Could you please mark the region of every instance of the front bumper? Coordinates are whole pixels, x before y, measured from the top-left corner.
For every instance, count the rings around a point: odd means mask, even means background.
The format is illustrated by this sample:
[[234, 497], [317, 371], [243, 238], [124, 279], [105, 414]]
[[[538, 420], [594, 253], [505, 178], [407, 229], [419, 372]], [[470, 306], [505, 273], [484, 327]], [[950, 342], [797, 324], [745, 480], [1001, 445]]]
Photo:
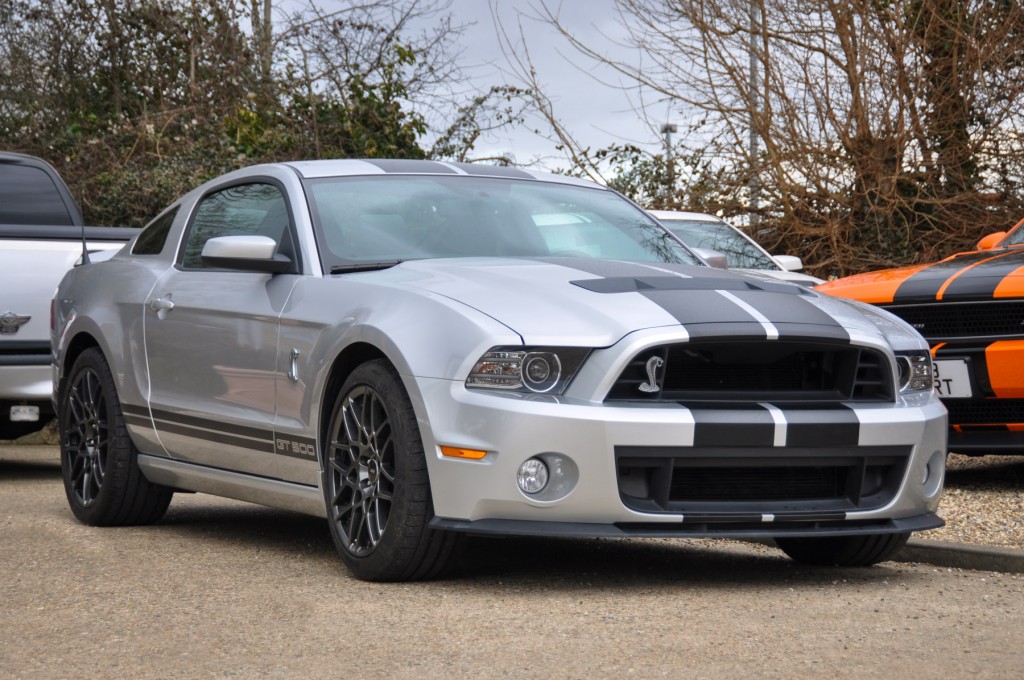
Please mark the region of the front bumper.
[[[935, 514], [943, 483], [947, 427], [944, 407], [933, 395], [923, 395], [914, 402], [836, 406], [836, 436], [849, 436], [852, 412], [855, 441], [830, 444], [826, 435], [820, 445], [786, 446], [785, 424], [777, 422], [770, 442], [752, 443], [745, 434], [730, 439], [731, 429], [739, 433], [750, 424], [751, 410], [738, 408], [714, 411], [720, 441], [710, 443], [702, 437], [695, 413], [677, 404], [608, 405], [557, 397], [528, 397], [468, 390], [459, 382], [416, 377], [417, 407], [427, 459], [437, 528], [484, 533], [512, 533], [605, 536], [713, 536], [838, 535], [848, 533], [895, 533], [933, 528], [942, 524]], [[749, 491], [732, 499], [725, 494], [691, 503], [677, 500], [648, 506], [628, 498], [633, 491], [623, 486], [622, 451], [671, 451], [676, 458], [686, 458], [691, 450], [700, 459], [695, 465], [712, 465], [716, 455], [731, 466], [739, 459], [761, 461], [777, 475], [788, 465], [817, 465], [809, 459], [852, 460], [850, 469], [857, 469], [859, 457], [895, 451], [902, 455], [898, 476], [883, 499], [873, 505], [869, 499], [833, 499], [820, 504], [806, 497], [759, 502]], [[516, 479], [520, 464], [536, 455], [553, 464], [554, 491], [531, 496], [519, 490]], [[444, 457], [441, 445], [488, 451], [480, 461]], [[814, 419], [827, 433], [831, 412], [814, 409]]]

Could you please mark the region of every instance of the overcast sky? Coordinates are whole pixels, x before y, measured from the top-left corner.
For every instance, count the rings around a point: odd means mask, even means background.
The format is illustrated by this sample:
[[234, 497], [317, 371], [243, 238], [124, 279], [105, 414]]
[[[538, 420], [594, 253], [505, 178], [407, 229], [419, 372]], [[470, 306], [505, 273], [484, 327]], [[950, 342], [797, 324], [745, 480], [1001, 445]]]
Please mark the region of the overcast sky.
[[[666, 104], [655, 101], [641, 102], [634, 93], [627, 93], [615, 84], [629, 86], [627, 82], [578, 53], [556, 30], [538, 19], [540, 0], [451, 0], [448, 11], [454, 25], [464, 25], [463, 37], [453, 46], [459, 54], [458, 63], [468, 81], [458, 84], [468, 102], [474, 91], [483, 92], [495, 85], [519, 85], [501, 47], [495, 14], [522, 54], [520, 31], [546, 96], [552, 101], [555, 115], [579, 143], [596, 150], [614, 144], [629, 143], [659, 151], [664, 140], [656, 130], [669, 118]], [[622, 45], [626, 34], [612, 0], [544, 0], [577, 39], [620, 61], [636, 61], [636, 51]], [[546, 138], [551, 131], [544, 120], [528, 120], [523, 126], [488, 135], [478, 140], [472, 156], [477, 158], [503, 156], [513, 158], [518, 165], [532, 164], [544, 170], [568, 166], [553, 141]], [[352, 0], [278, 0], [278, 11], [288, 13], [312, 3], [327, 12], [348, 5]], [[412, 24], [411, 30], [416, 32], [436, 26], [440, 16]], [[637, 111], [646, 105], [646, 115]]]
[[[554, 29], [529, 17], [538, 15], [536, 0], [452, 0], [451, 12], [455, 21], [469, 24], [460, 43], [462, 50], [461, 63], [466, 73], [481, 87], [508, 82], [510, 68], [500, 47], [492, 12], [494, 7], [507, 32], [518, 39], [519, 25], [523, 27], [526, 43], [547, 96], [553, 101], [556, 114], [578, 140], [594, 149], [625, 142], [660, 148], [661, 138], [650, 128], [660, 126], [668, 114], [664, 104], [656, 104], [647, 110], [653, 121], [646, 121], [635, 109], [641, 102], [611, 84], [622, 82], [615, 74], [600, 69], [573, 49]], [[633, 51], [620, 45], [625, 34], [612, 0], [548, 0], [549, 7], [558, 8], [564, 25], [582, 42], [599, 47], [619, 59], [633, 60]], [[481, 156], [508, 154], [522, 164], [540, 158], [548, 168], [559, 165], [554, 144], [533, 133], [532, 127], [544, 127], [541, 121], [531, 121], [532, 125], [510, 133], [493, 135], [479, 142], [476, 151]]]

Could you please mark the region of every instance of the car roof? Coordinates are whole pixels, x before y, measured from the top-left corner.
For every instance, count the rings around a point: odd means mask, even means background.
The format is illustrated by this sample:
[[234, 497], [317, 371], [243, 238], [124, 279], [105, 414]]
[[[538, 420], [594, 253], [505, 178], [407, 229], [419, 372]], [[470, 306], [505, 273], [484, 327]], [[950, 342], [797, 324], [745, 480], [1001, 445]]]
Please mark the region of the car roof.
[[398, 159], [332, 159], [287, 162], [283, 164], [293, 169], [303, 178], [316, 178], [342, 176], [393, 174], [413, 175], [464, 175], [532, 180], [605, 189], [602, 185], [583, 179], [506, 166], [424, 160]]

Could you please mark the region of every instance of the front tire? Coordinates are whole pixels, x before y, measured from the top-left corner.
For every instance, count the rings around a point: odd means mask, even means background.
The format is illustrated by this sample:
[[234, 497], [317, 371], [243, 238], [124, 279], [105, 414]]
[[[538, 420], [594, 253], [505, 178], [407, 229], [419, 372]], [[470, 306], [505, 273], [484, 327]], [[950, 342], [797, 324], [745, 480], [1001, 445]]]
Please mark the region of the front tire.
[[801, 563], [819, 566], [836, 566], [853, 567], [870, 566], [888, 559], [904, 546], [909, 538], [909, 533], [862, 535], [812, 538], [775, 538], [776, 543], [789, 557]]
[[323, 477], [323, 487], [332, 538], [341, 557], [356, 577], [371, 581], [405, 581], [431, 578], [441, 573], [451, 561], [460, 538], [457, 534], [429, 529], [433, 513], [425, 456], [412, 405], [399, 377], [391, 365], [383, 360], [374, 360], [358, 366], [344, 383], [333, 406], [328, 428]]
[[112, 374], [106, 361], [99, 349], [93, 347], [83, 352], [74, 363], [59, 398], [58, 419], [61, 442], [61, 469], [66, 494], [73, 514], [83, 523], [94, 526], [121, 526], [150, 524], [159, 520], [166, 510], [174, 493], [171, 489], [151, 483], [143, 475], [137, 463], [138, 452], [128, 434]]

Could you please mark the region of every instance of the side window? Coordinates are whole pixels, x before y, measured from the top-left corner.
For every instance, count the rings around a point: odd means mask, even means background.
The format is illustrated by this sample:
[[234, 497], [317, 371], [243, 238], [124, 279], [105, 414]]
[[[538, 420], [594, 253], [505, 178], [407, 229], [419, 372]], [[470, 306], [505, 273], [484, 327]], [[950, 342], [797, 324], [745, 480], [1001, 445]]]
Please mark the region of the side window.
[[180, 207], [177, 206], [158, 217], [145, 226], [136, 240], [131, 252], [135, 255], [157, 255], [162, 252], [171, 227]]
[[277, 242], [279, 251], [291, 255], [291, 241], [288, 210], [281, 190], [271, 184], [256, 183], [236, 186], [215, 192], [205, 197], [198, 206], [188, 234], [181, 265], [186, 269], [204, 269], [209, 267], [202, 262], [201, 254], [206, 241], [215, 237], [234, 235], [261, 235], [270, 237]]

